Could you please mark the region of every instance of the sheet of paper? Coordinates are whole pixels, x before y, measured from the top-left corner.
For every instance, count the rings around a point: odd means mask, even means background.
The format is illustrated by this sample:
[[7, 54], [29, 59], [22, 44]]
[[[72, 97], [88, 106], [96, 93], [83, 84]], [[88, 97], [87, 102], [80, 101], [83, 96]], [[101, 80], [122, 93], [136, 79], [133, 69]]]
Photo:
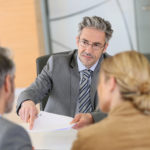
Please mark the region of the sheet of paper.
[[58, 130], [50, 132], [29, 132], [30, 137], [32, 142], [32, 144], [35, 149], [36, 150], [71, 150], [72, 145], [75, 139], [76, 139], [77, 131], [78, 130], [70, 129], [68, 130]]
[[37, 118], [34, 123], [33, 129], [29, 131], [33, 132], [38, 131], [40, 132], [41, 131], [45, 132], [43, 131], [48, 131], [63, 130], [72, 128], [72, 126], [74, 126], [69, 123], [71, 122], [73, 118], [71, 117], [55, 114], [42, 111], [39, 112], [41, 113], [39, 113]]
[[31, 138], [32, 143], [35, 149], [39, 149], [56, 150], [70, 150], [72, 146], [73, 141], [76, 139], [77, 130], [72, 129], [72, 125], [70, 125], [70, 121], [71, 122], [73, 118], [65, 116], [45, 112], [41, 111], [38, 115], [37, 119], [35, 121], [34, 126], [32, 130], [28, 130], [28, 132]]

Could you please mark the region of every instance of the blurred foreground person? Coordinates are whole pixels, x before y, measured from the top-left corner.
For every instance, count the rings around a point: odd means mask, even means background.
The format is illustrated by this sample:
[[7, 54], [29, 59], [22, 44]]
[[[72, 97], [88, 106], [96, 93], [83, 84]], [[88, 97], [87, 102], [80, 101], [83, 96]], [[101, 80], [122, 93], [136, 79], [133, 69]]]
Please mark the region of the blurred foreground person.
[[3, 118], [3, 114], [5, 113], [9, 113], [12, 110], [14, 98], [14, 79], [15, 67], [13, 62], [10, 58], [10, 54], [9, 56], [6, 55], [10, 53], [7, 50], [7, 49], [0, 47], [0, 150], [32, 150], [31, 142], [28, 135], [25, 130], [21, 127]]
[[106, 59], [102, 62], [100, 75], [99, 76], [98, 92], [99, 98], [99, 105], [100, 109], [104, 112], [108, 112], [108, 117], [102, 121], [94, 125], [92, 125], [79, 131], [77, 140], [75, 142], [72, 149], [75, 150], [129, 150], [150, 150], [150, 141], [149, 143], [150, 135], [150, 65], [147, 59], [141, 54], [135, 51], [126, 51], [118, 54], [112, 57]]

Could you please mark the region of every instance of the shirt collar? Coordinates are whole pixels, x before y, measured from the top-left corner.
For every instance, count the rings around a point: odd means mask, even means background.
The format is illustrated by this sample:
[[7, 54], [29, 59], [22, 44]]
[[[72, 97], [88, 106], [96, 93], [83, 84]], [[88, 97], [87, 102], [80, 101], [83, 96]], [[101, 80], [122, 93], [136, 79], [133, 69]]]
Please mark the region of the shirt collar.
[[[78, 56], [77, 57], [78, 68], [79, 72], [80, 72], [86, 69], [90, 70], [87, 68], [86, 68], [80, 60]], [[97, 65], [99, 60], [90, 68], [91, 71], [94, 71]]]

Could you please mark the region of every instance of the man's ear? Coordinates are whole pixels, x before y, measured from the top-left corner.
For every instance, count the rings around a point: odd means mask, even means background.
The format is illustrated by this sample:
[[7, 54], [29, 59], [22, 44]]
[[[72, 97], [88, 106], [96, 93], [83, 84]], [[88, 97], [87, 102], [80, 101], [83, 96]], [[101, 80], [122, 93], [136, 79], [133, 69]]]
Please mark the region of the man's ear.
[[103, 50], [103, 53], [105, 53], [108, 46], [108, 42], [107, 44], [106, 42]]
[[78, 48], [79, 46], [79, 36], [77, 36], [76, 39], [76, 44]]
[[11, 76], [10, 75], [6, 75], [4, 85], [4, 89], [6, 93], [10, 92], [11, 90]]

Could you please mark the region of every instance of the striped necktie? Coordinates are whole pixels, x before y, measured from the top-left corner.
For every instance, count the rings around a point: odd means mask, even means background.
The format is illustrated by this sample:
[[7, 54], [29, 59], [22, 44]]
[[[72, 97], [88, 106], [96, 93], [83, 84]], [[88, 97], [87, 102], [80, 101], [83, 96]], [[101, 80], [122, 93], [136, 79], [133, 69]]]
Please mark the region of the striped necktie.
[[79, 97], [79, 113], [85, 113], [90, 112], [92, 111], [92, 107], [90, 97], [90, 87], [89, 80], [91, 76], [91, 72], [93, 71], [89, 70], [87, 70], [87, 69], [83, 71], [83, 76], [80, 82]]

